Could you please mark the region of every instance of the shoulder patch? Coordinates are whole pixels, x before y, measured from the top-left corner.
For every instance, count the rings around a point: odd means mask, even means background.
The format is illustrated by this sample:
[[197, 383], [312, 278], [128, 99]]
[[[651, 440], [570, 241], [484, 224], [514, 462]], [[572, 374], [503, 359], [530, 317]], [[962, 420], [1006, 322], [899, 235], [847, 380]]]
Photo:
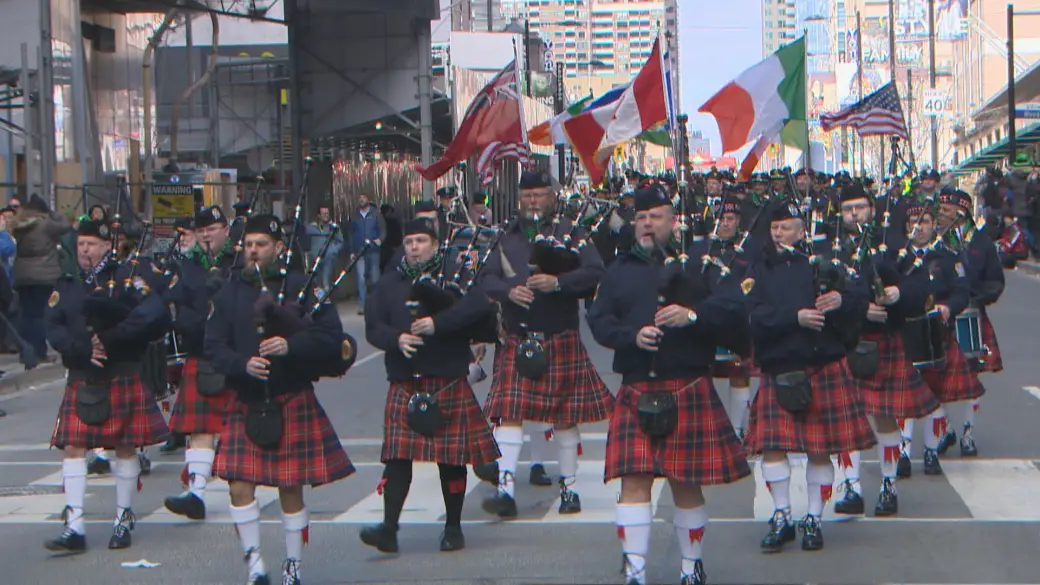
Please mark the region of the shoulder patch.
[[215, 306], [212, 300], [210, 301], [209, 302], [209, 310], [207, 318], [207, 321], [212, 319], [213, 316], [215, 311]]
[[178, 275], [174, 274], [171, 279], [168, 288], [171, 289], [175, 286], [176, 286], [179, 281]]
[[58, 304], [60, 300], [60, 295], [58, 291], [54, 290], [50, 296], [48, 302], [48, 307], [53, 308]]
[[756, 281], [752, 278], [747, 278], [741, 282], [741, 289], [744, 295], [748, 295], [752, 290]]
[[955, 265], [955, 271], [958, 276], [959, 277], [964, 278], [966, 274], [963, 266], [962, 263], [958, 262]]
[[341, 359], [344, 361], [349, 361], [353, 359], [356, 353], [356, 349], [353, 344], [349, 338], [345, 338], [341, 345]]

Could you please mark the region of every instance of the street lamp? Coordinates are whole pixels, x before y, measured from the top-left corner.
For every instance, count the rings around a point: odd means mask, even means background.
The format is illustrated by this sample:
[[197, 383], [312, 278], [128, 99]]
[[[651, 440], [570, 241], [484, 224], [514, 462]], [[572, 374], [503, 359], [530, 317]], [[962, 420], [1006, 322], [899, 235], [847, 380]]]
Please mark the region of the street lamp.
[[1008, 104], [1008, 117], [1009, 125], [1008, 134], [1009, 156], [1010, 166], [1014, 166], [1017, 157], [1016, 130], [1015, 126], [1016, 122], [1015, 68], [1014, 57], [1014, 16], [1040, 16], [1040, 11], [1025, 11], [1015, 12], [1013, 3], [1007, 3], [1007, 66], [1008, 84], [1007, 94]]

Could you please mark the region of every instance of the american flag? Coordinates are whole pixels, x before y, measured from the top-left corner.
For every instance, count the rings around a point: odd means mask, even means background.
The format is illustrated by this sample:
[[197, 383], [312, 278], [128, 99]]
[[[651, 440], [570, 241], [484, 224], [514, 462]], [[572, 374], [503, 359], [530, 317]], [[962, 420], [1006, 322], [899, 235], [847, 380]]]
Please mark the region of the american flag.
[[894, 82], [890, 82], [862, 100], [835, 113], [825, 113], [820, 116], [821, 127], [826, 132], [838, 127], [853, 127], [861, 136], [894, 135], [907, 139], [908, 135], [900, 100]]

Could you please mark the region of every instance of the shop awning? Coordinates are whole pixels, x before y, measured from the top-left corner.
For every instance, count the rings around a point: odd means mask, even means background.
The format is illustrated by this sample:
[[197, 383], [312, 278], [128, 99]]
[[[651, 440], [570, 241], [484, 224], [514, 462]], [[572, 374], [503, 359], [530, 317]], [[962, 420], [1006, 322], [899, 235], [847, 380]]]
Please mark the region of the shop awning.
[[[951, 172], [955, 175], [967, 175], [985, 168], [997, 165], [1010, 154], [1009, 141], [1005, 138], [966, 160]], [[1018, 130], [1016, 137], [1016, 150], [1020, 150], [1036, 144], [1040, 142], [1040, 123]]]

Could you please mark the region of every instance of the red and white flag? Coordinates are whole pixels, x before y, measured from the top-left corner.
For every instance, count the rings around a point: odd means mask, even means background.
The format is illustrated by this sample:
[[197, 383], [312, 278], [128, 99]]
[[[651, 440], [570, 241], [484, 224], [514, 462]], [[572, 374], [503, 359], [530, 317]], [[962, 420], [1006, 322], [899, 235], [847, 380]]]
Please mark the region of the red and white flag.
[[517, 160], [522, 164], [529, 164], [531, 156], [527, 141], [517, 67], [515, 59], [493, 78], [474, 98], [468, 107], [453, 139], [439, 160], [425, 168], [417, 165], [416, 169], [427, 181], [433, 181], [445, 174], [455, 165], [479, 154], [475, 171], [485, 184], [489, 183], [495, 167], [503, 160], [511, 158]]

